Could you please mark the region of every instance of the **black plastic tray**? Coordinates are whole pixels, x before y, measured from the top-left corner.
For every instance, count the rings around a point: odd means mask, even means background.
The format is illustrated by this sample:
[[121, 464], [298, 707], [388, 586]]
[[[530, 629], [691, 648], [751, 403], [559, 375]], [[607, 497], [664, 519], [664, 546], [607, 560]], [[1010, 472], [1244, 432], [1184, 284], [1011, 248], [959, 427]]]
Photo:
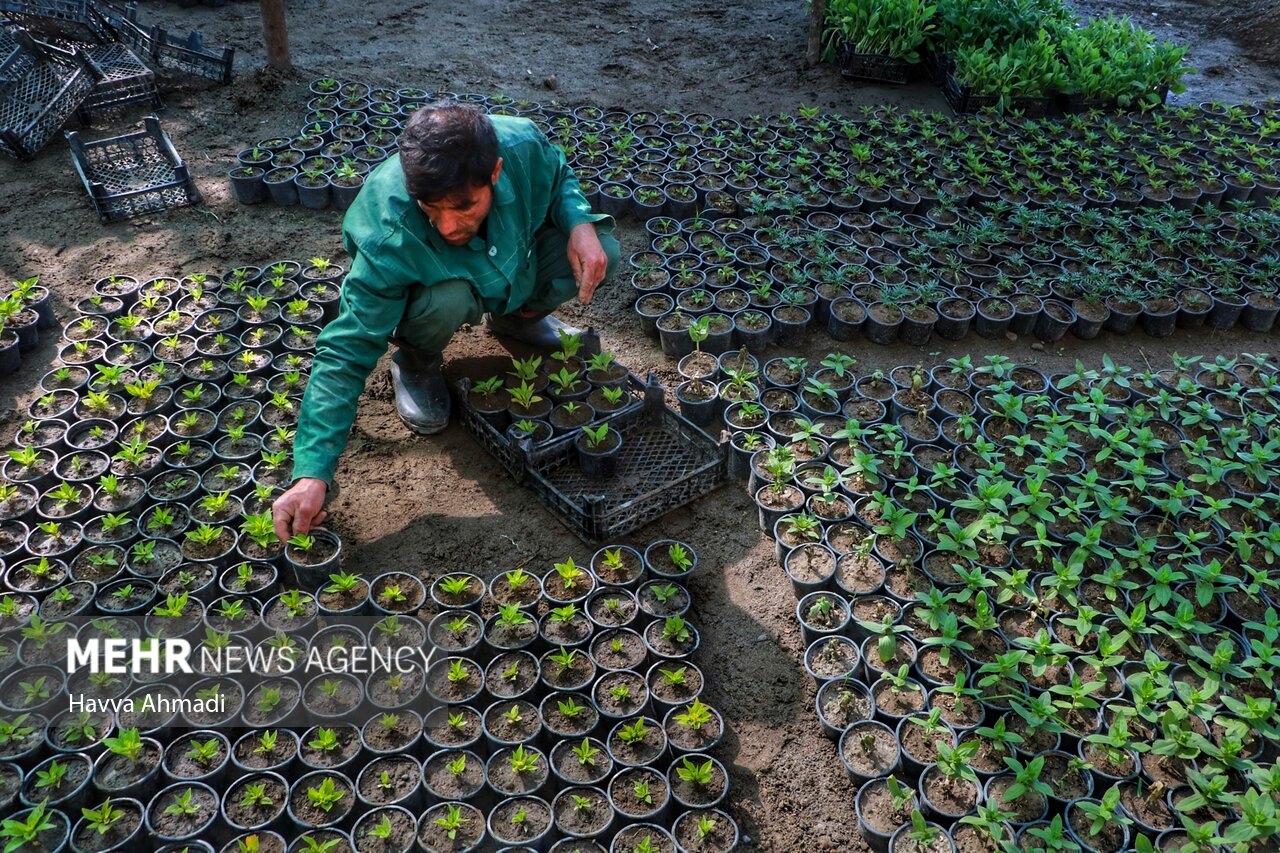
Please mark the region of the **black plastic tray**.
[[[982, 96], [973, 94], [970, 88], [959, 83], [951, 72], [946, 71], [941, 89], [944, 97], [955, 113], [960, 114], [980, 112], [985, 109], [996, 109], [999, 104], [999, 96]], [[1042, 97], [1014, 97], [1007, 100], [1006, 108], [1021, 112], [1026, 118], [1042, 118], [1057, 115], [1057, 96], [1050, 95]]]
[[22, 79], [37, 58], [32, 52], [19, 42], [12, 33], [0, 25], [0, 95], [10, 85]]
[[584, 477], [578, 465], [575, 433], [561, 436], [535, 446], [528, 441], [514, 444], [467, 405], [470, 382], [464, 379], [458, 386], [460, 420], [519, 483], [528, 488], [581, 540], [592, 545], [621, 537], [718, 488], [727, 480], [724, 450], [709, 435], [666, 406], [664, 388], [651, 379], [648, 385], [629, 375], [629, 386], [640, 393], [633, 405], [602, 420], [624, 437], [616, 475], [604, 480]]
[[855, 53], [847, 43], [841, 46], [839, 53], [841, 75], [846, 79], [880, 83], [899, 84], [909, 83], [914, 78], [915, 66], [902, 59], [882, 54], [869, 54]]
[[75, 132], [66, 133], [77, 170], [101, 219], [107, 222], [201, 202], [201, 197], [184, 163], [154, 116], [144, 118], [144, 129], [132, 134], [89, 142], [81, 141]]
[[100, 14], [91, 0], [0, 0], [0, 15], [36, 36], [66, 42], [76, 42], [86, 44], [99, 44], [111, 41], [114, 36], [104, 17]]
[[81, 117], [86, 120], [97, 113], [114, 110], [139, 102], [148, 102], [154, 109], [161, 106], [155, 75], [130, 48], [119, 42], [88, 48], [88, 54], [103, 76], [80, 108]]
[[64, 51], [36, 45], [25, 34], [21, 34], [20, 45], [5, 61], [3, 74], [13, 78], [0, 86], [0, 153], [20, 159], [29, 159], [48, 143], [87, 98], [97, 82], [91, 64], [80, 49]]
[[136, 2], [121, 6], [102, 4], [108, 21], [115, 31], [117, 39], [130, 47], [154, 68], [178, 71], [191, 75], [226, 83], [231, 81], [235, 48], [209, 49], [203, 45], [202, 33], [195, 31], [182, 35], [171, 33], [155, 25], [147, 26], [138, 21]]

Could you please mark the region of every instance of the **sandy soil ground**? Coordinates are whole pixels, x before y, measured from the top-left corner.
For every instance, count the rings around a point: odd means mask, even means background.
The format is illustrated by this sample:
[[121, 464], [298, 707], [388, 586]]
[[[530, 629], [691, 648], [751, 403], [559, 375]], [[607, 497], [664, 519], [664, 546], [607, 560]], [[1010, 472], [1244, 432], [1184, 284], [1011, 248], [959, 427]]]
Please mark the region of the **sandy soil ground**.
[[[0, 163], [0, 276], [38, 275], [57, 292], [61, 317], [97, 278], [115, 271], [141, 276], [228, 269], [237, 264], [326, 255], [340, 259], [339, 215], [235, 205], [223, 177], [234, 152], [255, 140], [297, 127], [308, 80], [325, 75], [451, 91], [503, 91], [515, 96], [608, 106], [708, 111], [733, 116], [791, 110], [804, 103], [847, 112], [864, 103], [888, 102], [944, 110], [940, 96], [927, 84], [894, 90], [845, 84], [830, 68], [803, 69], [805, 13], [803, 3], [765, 0], [742, 4], [629, 0], [589, 5], [542, 0], [445, 4], [399, 0], [296, 0], [288, 5], [296, 73], [263, 72], [257, 3], [237, 3], [215, 10], [145, 2], [143, 17], [176, 29], [200, 28], [209, 44], [233, 44], [239, 51], [236, 80], [226, 88], [178, 79], [165, 81], [162, 120], [194, 172], [206, 204], [126, 224], [102, 226], [93, 215], [60, 141], [27, 164]], [[712, 676], [708, 699], [726, 715], [731, 728], [720, 757], [733, 766], [731, 809], [759, 849], [773, 851], [860, 850], [850, 788], [832, 744], [821, 737], [812, 709], [813, 691], [799, 665], [801, 650], [791, 591], [757, 531], [748, 499], [736, 489], [729, 488], [630, 537], [635, 544], [673, 536], [694, 544], [706, 569], [694, 583], [696, 623], [705, 627], [700, 662]], [[516, 488], [458, 426], [433, 439], [410, 438], [395, 416], [385, 361], [371, 378], [338, 478], [344, 487], [332, 506], [334, 524], [350, 542], [350, 567], [370, 573], [409, 567], [427, 576], [462, 568], [488, 575], [522, 560], [544, 570], [554, 559], [590, 557], [588, 550], [555, 522], [530, 494]], [[1266, 56], [1275, 34], [1241, 33], [1212, 4], [1173, 0], [1108, 4], [1082, 0], [1081, 11], [1098, 12], [1109, 6], [1139, 17], [1162, 34], [1194, 42], [1190, 101], [1256, 99], [1280, 93], [1278, 72], [1245, 55]], [[1217, 353], [1269, 348], [1275, 341], [1200, 333], [1162, 342], [1140, 337], [1072, 343], [1040, 353], [1021, 340], [1002, 347], [1004, 353], [1053, 371], [1109, 353], [1117, 362], [1160, 364], [1170, 351]], [[607, 346], [639, 374], [651, 370], [670, 384], [676, 370], [640, 332], [621, 278], [588, 308], [568, 308], [565, 318], [601, 329]], [[973, 339], [927, 349], [855, 347], [866, 370], [986, 351], [987, 343]], [[56, 352], [47, 340], [21, 373], [0, 384], [6, 432]], [[451, 374], [480, 373], [478, 361], [503, 352], [482, 330], [463, 330], [448, 353]], [[121, 133], [141, 114], [136, 112], [86, 133]], [[641, 230], [631, 224], [620, 231], [626, 253], [640, 249]], [[815, 339], [808, 354], [822, 355], [829, 343]]]

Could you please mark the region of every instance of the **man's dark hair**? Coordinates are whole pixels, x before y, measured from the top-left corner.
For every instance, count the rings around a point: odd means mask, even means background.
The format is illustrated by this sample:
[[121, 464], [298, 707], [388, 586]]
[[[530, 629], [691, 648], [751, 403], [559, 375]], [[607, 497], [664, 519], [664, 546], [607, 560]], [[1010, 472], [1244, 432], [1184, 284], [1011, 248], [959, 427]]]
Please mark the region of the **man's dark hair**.
[[409, 194], [415, 200], [430, 203], [446, 198], [463, 189], [488, 185], [498, 159], [498, 142], [493, 126], [487, 115], [477, 106], [451, 101], [439, 101], [427, 105], [414, 112], [404, 127], [399, 140], [399, 152]]

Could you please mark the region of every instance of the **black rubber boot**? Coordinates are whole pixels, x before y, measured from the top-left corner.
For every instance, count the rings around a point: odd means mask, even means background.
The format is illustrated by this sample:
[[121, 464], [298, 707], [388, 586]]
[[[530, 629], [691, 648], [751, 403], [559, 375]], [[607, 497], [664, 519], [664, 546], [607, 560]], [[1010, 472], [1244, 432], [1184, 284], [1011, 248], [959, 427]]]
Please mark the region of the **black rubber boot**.
[[487, 315], [486, 323], [491, 332], [497, 336], [542, 349], [558, 349], [561, 345], [560, 334], [582, 334], [582, 330], [566, 325], [549, 313], [533, 317], [524, 317], [517, 313], [502, 315]]
[[394, 386], [397, 412], [410, 431], [423, 435], [437, 434], [448, 426], [451, 410], [451, 400], [442, 371], [442, 355], [429, 354], [401, 345], [391, 356], [391, 374]]

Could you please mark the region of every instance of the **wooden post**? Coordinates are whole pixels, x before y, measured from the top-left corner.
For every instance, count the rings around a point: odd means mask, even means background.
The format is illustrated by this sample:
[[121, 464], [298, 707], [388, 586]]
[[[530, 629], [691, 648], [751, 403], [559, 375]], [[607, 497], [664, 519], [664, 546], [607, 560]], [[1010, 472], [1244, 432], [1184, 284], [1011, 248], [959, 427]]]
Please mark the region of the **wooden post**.
[[281, 69], [290, 69], [292, 65], [285, 20], [284, 0], [260, 0], [268, 65]]
[[807, 66], [813, 67], [819, 64], [821, 56], [821, 39], [826, 12], [826, 0], [811, 0], [810, 22], [808, 35]]

